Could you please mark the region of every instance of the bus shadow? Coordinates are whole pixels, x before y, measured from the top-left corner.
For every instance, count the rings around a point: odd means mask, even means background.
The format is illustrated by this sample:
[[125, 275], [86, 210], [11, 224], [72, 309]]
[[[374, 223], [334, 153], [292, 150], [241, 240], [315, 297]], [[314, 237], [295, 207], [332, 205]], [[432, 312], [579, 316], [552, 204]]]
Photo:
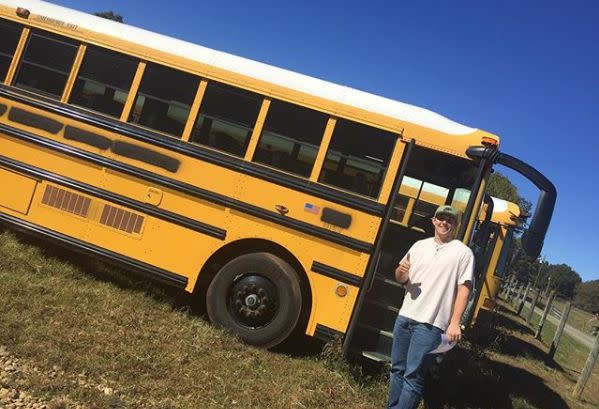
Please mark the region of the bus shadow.
[[568, 409], [568, 405], [559, 395], [546, 385], [543, 379], [523, 369], [489, 359], [485, 355], [476, 353], [470, 350], [455, 348], [442, 363], [436, 376], [431, 377], [426, 387], [424, 398], [427, 409], [434, 409], [448, 407], [454, 408], [509, 409], [514, 408], [513, 402], [520, 399], [526, 401], [530, 407], [540, 408]]
[[189, 304], [189, 300], [185, 296], [186, 292], [150, 279], [135, 270], [129, 271], [110, 263], [110, 261], [97, 258], [60, 245], [53, 242], [18, 232], [12, 231], [21, 243], [37, 247], [44, 258], [57, 260], [64, 264], [71, 265], [87, 277], [100, 282], [109, 283], [121, 289], [134, 292], [139, 292], [160, 302], [169, 304], [175, 309], [186, 309], [185, 303]]

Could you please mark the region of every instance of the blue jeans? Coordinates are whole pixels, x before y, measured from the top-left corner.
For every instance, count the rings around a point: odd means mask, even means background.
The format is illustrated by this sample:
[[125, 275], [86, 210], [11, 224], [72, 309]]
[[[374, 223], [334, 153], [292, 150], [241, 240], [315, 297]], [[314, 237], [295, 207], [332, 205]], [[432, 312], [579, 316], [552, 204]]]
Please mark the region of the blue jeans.
[[394, 327], [391, 360], [390, 388], [388, 404], [388, 409], [414, 409], [418, 406], [423, 392], [426, 375], [433, 361], [434, 355], [428, 353], [438, 346], [441, 341], [442, 330], [432, 325], [423, 323], [398, 315]]

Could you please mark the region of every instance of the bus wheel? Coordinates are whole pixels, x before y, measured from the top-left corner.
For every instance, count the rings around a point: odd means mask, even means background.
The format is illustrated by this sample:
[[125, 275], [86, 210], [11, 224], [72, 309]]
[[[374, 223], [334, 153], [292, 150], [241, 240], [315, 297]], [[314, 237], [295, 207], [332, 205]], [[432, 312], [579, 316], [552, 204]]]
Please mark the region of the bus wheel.
[[278, 257], [268, 253], [251, 253], [236, 258], [224, 265], [212, 281], [208, 289], [206, 299], [208, 315], [212, 323], [233, 333], [249, 344], [269, 348], [276, 346], [288, 337], [298, 322], [302, 306], [302, 297], [298, 275], [290, 265]]

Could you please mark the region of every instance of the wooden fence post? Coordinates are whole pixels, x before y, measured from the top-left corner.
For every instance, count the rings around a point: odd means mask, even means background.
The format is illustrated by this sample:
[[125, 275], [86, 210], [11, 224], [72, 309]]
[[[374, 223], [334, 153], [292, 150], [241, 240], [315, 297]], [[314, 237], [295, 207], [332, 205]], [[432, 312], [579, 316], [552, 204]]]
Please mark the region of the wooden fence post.
[[520, 298], [522, 291], [524, 287], [524, 286], [518, 284], [517, 291], [516, 295], [512, 301], [518, 302]]
[[567, 302], [562, 312], [561, 319], [548, 353], [548, 359], [553, 360], [556, 351], [560, 341], [561, 336], [567, 320], [570, 310], [571, 306], [571, 302]]
[[538, 328], [535, 334], [535, 338], [539, 340], [541, 339], [541, 334], [544, 323], [551, 308], [555, 294], [553, 290], [549, 295], [546, 305], [541, 318], [538, 325]]
[[538, 289], [536, 289], [535, 295], [532, 302], [530, 311], [528, 315], [527, 314], [526, 322], [529, 323], [531, 322], [540, 294], [540, 290]]
[[575, 387], [572, 394], [576, 399], [580, 398], [587, 382], [589, 378], [596, 363], [597, 359], [599, 355], [599, 336], [596, 336], [594, 347], [588, 357], [585, 365]]
[[531, 284], [529, 281], [524, 292], [524, 294], [522, 298], [519, 303], [517, 310], [517, 315], [520, 315], [522, 311], [526, 301], [529, 291]]

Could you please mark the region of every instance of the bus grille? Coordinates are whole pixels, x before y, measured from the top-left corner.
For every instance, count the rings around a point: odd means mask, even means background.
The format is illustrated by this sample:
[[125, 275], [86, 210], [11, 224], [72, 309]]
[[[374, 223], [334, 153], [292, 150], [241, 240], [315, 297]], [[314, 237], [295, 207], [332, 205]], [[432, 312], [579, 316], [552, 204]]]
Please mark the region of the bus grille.
[[91, 203], [91, 199], [82, 195], [71, 192], [51, 185], [47, 185], [42, 199], [42, 203], [55, 208], [83, 217], [87, 217], [88, 212]]
[[100, 220], [101, 224], [121, 230], [130, 233], [140, 233], [144, 218], [144, 217], [129, 211], [106, 204], [105, 203]]

